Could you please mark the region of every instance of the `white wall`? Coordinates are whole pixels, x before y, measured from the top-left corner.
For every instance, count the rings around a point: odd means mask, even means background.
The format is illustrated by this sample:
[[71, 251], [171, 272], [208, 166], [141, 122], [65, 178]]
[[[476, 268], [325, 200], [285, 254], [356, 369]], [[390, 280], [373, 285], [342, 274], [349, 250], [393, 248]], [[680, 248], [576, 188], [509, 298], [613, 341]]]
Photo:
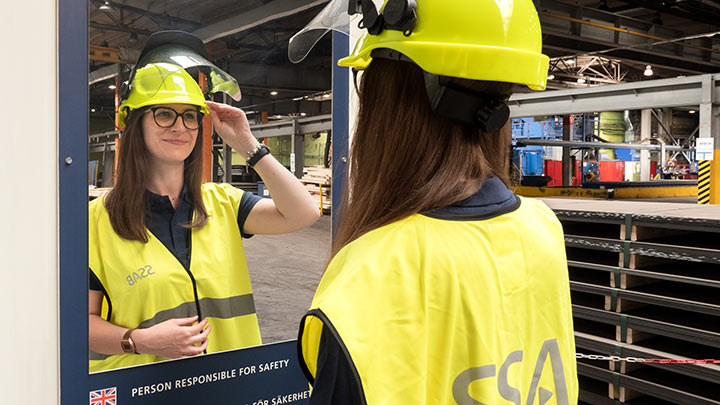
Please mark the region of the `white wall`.
[[0, 404], [58, 404], [58, 303], [57, 216], [57, 24], [55, 0], [37, 0], [30, 2], [14, 2], [5, 5], [0, 13], [0, 31], [2, 59], [0, 63], [0, 167], [0, 211], [2, 218], [0, 229], [0, 307], [4, 315], [0, 335], [2, 358], [0, 365]]

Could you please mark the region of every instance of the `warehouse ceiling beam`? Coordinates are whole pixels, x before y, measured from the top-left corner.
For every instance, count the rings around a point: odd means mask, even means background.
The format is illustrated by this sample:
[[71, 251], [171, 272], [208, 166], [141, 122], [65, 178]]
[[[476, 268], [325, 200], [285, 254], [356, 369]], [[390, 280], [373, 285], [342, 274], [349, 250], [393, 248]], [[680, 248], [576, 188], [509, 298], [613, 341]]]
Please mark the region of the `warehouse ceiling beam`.
[[111, 78], [117, 76], [119, 67], [118, 64], [113, 64], [95, 70], [89, 73], [88, 84], [91, 85]]
[[692, 44], [684, 41], [698, 38], [695, 36], [684, 36], [677, 38], [668, 38], [634, 30], [627, 28], [608, 25], [576, 18], [563, 16], [554, 13], [542, 12], [538, 12], [539, 15], [585, 25], [593, 27], [625, 34], [655, 41], [647, 44], [634, 44], [637, 46], [646, 46], [669, 43], [675, 43], [680, 45], [707, 52], [720, 53], [720, 50], [705, 47]]
[[543, 45], [545, 49], [566, 52], [566, 56], [603, 53], [608, 57], [630, 62], [657, 65], [691, 74], [718, 72], [720, 66], [720, 51], [714, 50], [712, 33], [693, 36], [681, 31], [645, 21], [606, 11], [558, 2], [553, 0], [536, 1], [543, 29]]
[[614, 27], [621, 27], [640, 32], [648, 32], [660, 30], [665, 34], [674, 37], [678, 37], [686, 34], [682, 31], [666, 27], [658, 27], [657, 25], [647, 21], [630, 17], [617, 13], [571, 4], [561, 2], [554, 0], [535, 0], [535, 4], [539, 14], [546, 13], [551, 13], [579, 19], [586, 21], [594, 21], [608, 24]]
[[[720, 99], [720, 90], [716, 83], [720, 75], [708, 75], [637, 82], [570, 90], [560, 90], [546, 93], [516, 94], [511, 97], [509, 103], [511, 117], [526, 117], [571, 114], [575, 113], [626, 110], [643, 110], [643, 116], [648, 119], [640, 126], [649, 132], [650, 126], [650, 109], [674, 107], [699, 106], [699, 138], [712, 138], [716, 150], [719, 144], [717, 128], [720, 127], [720, 107], [714, 104]], [[661, 150], [662, 166], [664, 167], [665, 150], [674, 150], [678, 145], [667, 146], [663, 144]], [[690, 150], [680, 149], [690, 157]], [[712, 184], [720, 183], [716, 177]], [[641, 162], [648, 160], [641, 156]], [[643, 176], [649, 175], [649, 170]], [[712, 203], [718, 203], [714, 198]]]
[[296, 14], [314, 7], [328, 2], [328, 0], [275, 0], [261, 6], [227, 19], [196, 30], [193, 33], [202, 39], [206, 43], [210, 41], [240, 32], [263, 24], [268, 22]]
[[153, 33], [151, 31], [134, 28], [126, 25], [114, 25], [104, 24], [92, 21], [88, 21], [88, 27], [93, 28], [112, 31], [117, 31], [122, 32], [133, 33], [141, 35], [149, 36]]
[[310, 134], [328, 131], [332, 130], [332, 114], [298, 119], [279, 121], [273, 123], [256, 125], [251, 125], [250, 128], [253, 134], [257, 138], [262, 138], [286, 136], [290, 136], [298, 134]]
[[[274, 0], [262, 6], [211, 25], [196, 30], [192, 33], [201, 38], [206, 43], [219, 38], [245, 31], [265, 23], [279, 19], [304, 11], [313, 7], [327, 3], [328, 0]], [[105, 80], [117, 74], [117, 67], [104, 67], [98, 71], [94, 71], [89, 74], [88, 82], [91, 84], [101, 80]], [[110, 29], [123, 30], [123, 27], [114, 27], [110, 25], [103, 25], [104, 28]], [[150, 33], [145, 33], [137, 32], [138, 34], [149, 35]], [[110, 74], [110, 70], [115, 71]]]
[[678, 143], [678, 142], [663, 122], [662, 118], [658, 115], [655, 109], [651, 109], [651, 113], [652, 115], [656, 120], [656, 121], [673, 143]]
[[584, 88], [532, 93], [514, 94], [509, 101], [511, 117], [556, 116], [576, 113], [625, 110], [638, 110], [654, 108], [695, 106], [707, 104], [712, 104], [714, 100], [720, 100], [720, 90], [714, 82], [720, 75], [702, 75], [697, 76], [636, 82]]
[[[163, 13], [157, 13], [141, 8], [110, 1], [110, 5], [115, 9], [129, 11], [159, 20], [164, 20], [171, 25], [180, 24], [187, 26], [187, 28], [191, 30], [196, 29], [202, 26], [202, 24], [198, 22], [189, 20]], [[98, 4], [98, 0], [95, 0], [94, 3]], [[159, 22], [154, 20], [157, 25]]]
[[669, 145], [662, 144], [658, 145], [634, 143], [619, 143], [597, 142], [585, 142], [558, 140], [553, 140], [530, 138], [516, 138], [517, 147], [526, 146], [538, 146], [561, 147], [568, 147], [571, 149], [628, 149], [632, 150], [667, 151], [683, 151], [687, 152], [695, 149], [675, 145]]
[[320, 69], [300, 68], [294, 65], [281, 66], [263, 65], [233, 62], [229, 66], [228, 73], [237, 78], [241, 85], [279, 90], [283, 89], [292, 91], [315, 92], [329, 90], [331, 87], [331, 71], [328, 69]]
[[661, 66], [665, 68], [691, 74], [714, 73], [720, 70], [720, 65], [686, 55], [684, 56], [661, 52], [651, 49], [618, 49], [615, 44], [586, 37], [575, 36], [549, 29], [543, 29], [543, 47], [549, 50], [566, 52], [570, 55], [583, 54], [588, 54], [613, 48], [613, 50], [604, 54], [608, 57], [636, 63], [649, 64], [656, 66]]
[[248, 97], [249, 105], [239, 105], [248, 115], [266, 113], [271, 116], [314, 116], [331, 114], [331, 103], [328, 101], [289, 100], [275, 101], [263, 101], [252, 97]]
[[720, 13], [707, 10], [703, 13], [686, 11], [681, 8], [684, 2], [683, 1], [661, 2], [654, 0], [619, 0], [622, 2], [652, 10], [665, 13], [686, 19], [692, 21], [699, 22], [713, 26], [719, 26]]

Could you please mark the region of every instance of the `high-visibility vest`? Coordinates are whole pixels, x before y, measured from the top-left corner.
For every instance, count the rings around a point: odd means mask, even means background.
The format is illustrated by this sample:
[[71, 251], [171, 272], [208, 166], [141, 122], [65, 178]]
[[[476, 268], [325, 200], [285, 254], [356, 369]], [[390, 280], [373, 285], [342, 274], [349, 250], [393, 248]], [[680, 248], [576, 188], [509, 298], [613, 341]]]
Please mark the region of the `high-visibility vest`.
[[[202, 318], [208, 318], [212, 327], [207, 348], [208, 353], [259, 345], [261, 340], [249, 276], [237, 216], [243, 192], [227, 184], [206, 183], [202, 188], [202, 194], [209, 218], [204, 228], [191, 230], [191, 251], [189, 271], [176, 258], [152, 233], [148, 232], [149, 241], [145, 243], [123, 239], [114, 232], [102, 197], [89, 203], [89, 265], [102, 284], [107, 295], [103, 301], [102, 317], [111, 323], [126, 328], [147, 328], [170, 319], [196, 316], [199, 310]], [[155, 362], [166, 359], [152, 354], [103, 355], [90, 351], [90, 372]]]
[[540, 201], [522, 198], [517, 210], [484, 220], [444, 220], [422, 215], [414, 215], [371, 231], [345, 246], [332, 260], [319, 285], [310, 310], [302, 320], [299, 340], [301, 365], [312, 384], [316, 374], [319, 345], [324, 325], [332, 333], [348, 356], [367, 405], [432, 404], [577, 404], [578, 388], [568, 272], [562, 227], [552, 211]]

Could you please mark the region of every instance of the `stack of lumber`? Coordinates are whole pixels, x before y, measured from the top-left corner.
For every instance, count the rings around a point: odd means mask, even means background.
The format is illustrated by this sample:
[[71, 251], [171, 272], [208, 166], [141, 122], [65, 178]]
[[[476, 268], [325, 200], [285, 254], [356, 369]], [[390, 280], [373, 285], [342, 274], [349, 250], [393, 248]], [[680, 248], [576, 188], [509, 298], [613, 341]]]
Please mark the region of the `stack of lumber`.
[[304, 183], [321, 184], [324, 186], [331, 186], [331, 181], [332, 173], [330, 168], [326, 168], [323, 166], [313, 166], [309, 167], [304, 167], [304, 175], [301, 180]]
[[[304, 175], [301, 180], [305, 187], [321, 209], [323, 213], [329, 212], [332, 204], [331, 199], [331, 169], [320, 166], [313, 166], [304, 168]], [[322, 206], [321, 203], [321, 189], [322, 191]]]

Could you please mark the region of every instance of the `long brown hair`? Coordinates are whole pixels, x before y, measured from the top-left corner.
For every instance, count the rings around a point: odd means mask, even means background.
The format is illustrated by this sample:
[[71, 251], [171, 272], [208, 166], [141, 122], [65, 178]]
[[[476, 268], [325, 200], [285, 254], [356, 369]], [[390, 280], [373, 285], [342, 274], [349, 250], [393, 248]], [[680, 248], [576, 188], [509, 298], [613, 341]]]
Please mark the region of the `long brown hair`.
[[[498, 133], [481, 133], [477, 127], [454, 122], [436, 114], [431, 110], [425, 88], [422, 70], [414, 64], [376, 58], [363, 73], [359, 90], [360, 104], [350, 155], [349, 171], [340, 211], [343, 217], [333, 242], [331, 258], [344, 246], [369, 231], [414, 214], [444, 207], [468, 197], [478, 190], [484, 179], [495, 176], [508, 183], [510, 128], [508, 123]], [[502, 96], [509, 95], [512, 85], [507, 83], [487, 82], [442, 78], [441, 82], [448, 82], [477, 91]]]
[[[132, 111], [126, 121], [126, 126], [122, 133], [122, 141], [120, 145], [115, 185], [106, 198], [105, 203], [113, 229], [121, 238], [148, 243], [148, 237], [145, 225], [146, 206], [148, 202], [145, 195], [147, 174], [150, 164], [150, 155], [145, 143], [142, 130], [141, 121], [145, 108]], [[202, 127], [200, 125], [195, 145], [191, 153], [184, 163], [184, 181], [194, 206], [195, 220], [185, 227], [192, 228], [201, 228], [207, 223], [208, 215], [202, 197], [201, 187], [202, 183]]]

